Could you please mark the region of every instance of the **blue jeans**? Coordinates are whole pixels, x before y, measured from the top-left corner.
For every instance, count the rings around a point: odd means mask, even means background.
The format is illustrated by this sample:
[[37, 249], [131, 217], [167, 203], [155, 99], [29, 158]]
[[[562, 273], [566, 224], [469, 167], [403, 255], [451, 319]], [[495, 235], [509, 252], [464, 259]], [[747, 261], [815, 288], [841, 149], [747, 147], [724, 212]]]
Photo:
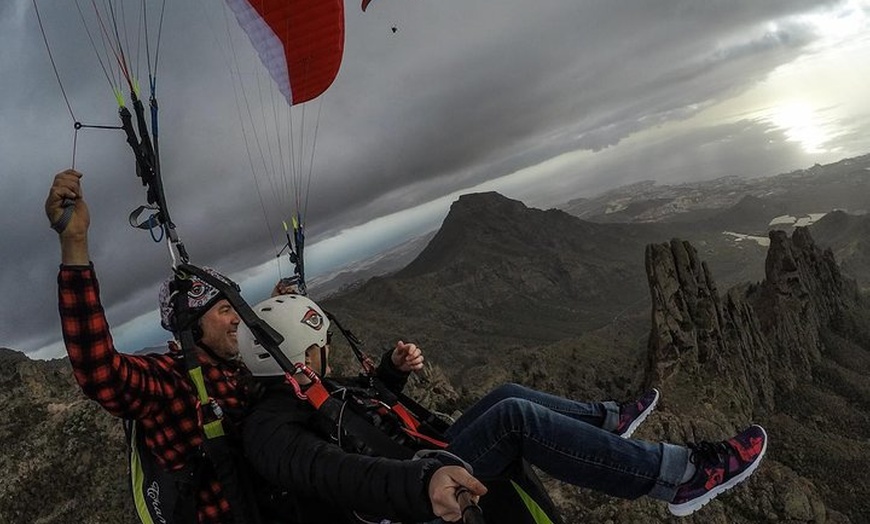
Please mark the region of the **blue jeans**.
[[667, 501], [672, 500], [688, 463], [689, 452], [687, 447], [622, 438], [613, 433], [618, 421], [618, 405], [614, 402], [582, 403], [536, 391], [514, 384], [506, 384], [492, 391], [467, 410], [448, 430], [449, 450], [472, 465], [475, 476], [484, 479], [504, 476], [523, 458], [555, 478], [573, 485], [592, 489], [613, 496], [631, 499], [644, 495]]

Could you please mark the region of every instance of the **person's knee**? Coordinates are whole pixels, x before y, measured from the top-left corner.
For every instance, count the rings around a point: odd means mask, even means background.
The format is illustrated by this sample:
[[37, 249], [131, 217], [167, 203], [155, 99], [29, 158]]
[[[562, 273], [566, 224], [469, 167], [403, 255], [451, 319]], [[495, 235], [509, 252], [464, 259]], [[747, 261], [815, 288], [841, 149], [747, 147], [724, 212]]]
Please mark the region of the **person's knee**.
[[492, 410], [505, 422], [509, 422], [515, 427], [522, 427], [527, 418], [534, 415], [535, 410], [538, 406], [532, 402], [525, 399], [514, 397], [509, 397], [501, 400], [493, 406]]
[[526, 388], [515, 383], [505, 383], [493, 390], [493, 394], [494, 394], [503, 399], [514, 398], [522, 398], [524, 397], [523, 393]]

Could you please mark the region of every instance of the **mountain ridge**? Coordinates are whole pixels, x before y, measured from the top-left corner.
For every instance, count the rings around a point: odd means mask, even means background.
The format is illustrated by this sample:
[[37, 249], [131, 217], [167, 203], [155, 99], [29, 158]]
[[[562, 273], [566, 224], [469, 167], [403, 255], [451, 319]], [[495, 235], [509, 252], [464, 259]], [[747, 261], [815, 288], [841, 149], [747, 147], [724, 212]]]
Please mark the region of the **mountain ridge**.
[[[725, 495], [686, 522], [865, 522], [870, 511], [862, 497], [870, 488], [859, 473], [867, 468], [870, 400], [869, 313], [861, 287], [840, 272], [834, 249], [820, 249], [807, 227], [769, 234], [770, 246], [760, 260], [762, 278], [720, 288], [723, 274], [730, 280], [742, 275], [739, 261], [757, 258], [733, 255], [724, 272], [706, 259], [720, 247], [674, 238], [686, 226], [666, 224], [604, 224], [583, 220], [558, 210], [536, 210], [495, 193], [463, 196], [452, 206], [443, 226], [413, 263], [393, 275], [374, 278], [347, 293], [324, 300], [323, 305], [368, 342], [367, 351], [376, 354], [400, 337], [420, 343], [429, 364], [424, 375], [412, 378], [411, 395], [442, 412], [464, 407], [495, 384], [512, 381], [578, 399], [630, 398], [650, 383], [663, 389], [662, 405], [639, 432], [640, 438], [674, 441], [722, 438], [751, 421], [761, 422], [771, 433], [770, 455], [748, 485]], [[120, 423], [82, 396], [71, 375], [67, 359], [39, 363], [7, 349], [0, 354], [0, 429], [10, 444], [0, 453], [0, 465], [8, 476], [0, 486], [0, 522], [82, 522], [132, 522]], [[672, 519], [659, 501], [619, 501], [547, 479], [547, 485], [569, 521], [668, 522]], [[816, 224], [843, 233], [837, 240], [860, 254], [865, 241], [846, 235], [863, 232], [863, 217], [833, 216]], [[350, 357], [337, 342], [336, 369], [353, 373]], [[739, 255], [743, 246], [721, 243]]]

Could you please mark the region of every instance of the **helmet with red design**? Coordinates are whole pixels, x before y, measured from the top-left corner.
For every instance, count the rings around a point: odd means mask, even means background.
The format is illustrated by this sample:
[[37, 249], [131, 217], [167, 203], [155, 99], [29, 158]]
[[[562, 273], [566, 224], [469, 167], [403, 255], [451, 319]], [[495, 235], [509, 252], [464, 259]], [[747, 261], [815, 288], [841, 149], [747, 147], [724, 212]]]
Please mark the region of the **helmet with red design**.
[[[327, 345], [330, 322], [325, 313], [317, 304], [305, 296], [290, 294], [269, 298], [253, 307], [255, 313], [283, 336], [284, 340], [280, 346], [280, 350], [292, 364], [305, 363], [306, 352], [312, 345], [322, 348]], [[279, 376], [285, 374], [279, 364], [255, 338], [246, 325], [242, 324], [238, 330], [239, 351], [243, 361], [254, 376]]]

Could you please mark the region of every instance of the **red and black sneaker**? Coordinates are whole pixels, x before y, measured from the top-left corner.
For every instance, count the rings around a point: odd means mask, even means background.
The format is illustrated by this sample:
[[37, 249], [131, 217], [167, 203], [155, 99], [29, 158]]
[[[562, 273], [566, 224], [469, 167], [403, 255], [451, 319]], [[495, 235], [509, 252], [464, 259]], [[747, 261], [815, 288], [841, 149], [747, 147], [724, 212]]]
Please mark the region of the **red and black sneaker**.
[[767, 449], [767, 434], [760, 425], [753, 425], [731, 438], [717, 443], [704, 442], [687, 445], [692, 451], [690, 459], [697, 469], [692, 479], [678, 487], [675, 497], [668, 505], [669, 512], [677, 516], [687, 516], [699, 509], [717, 496], [747, 479], [758, 467]]
[[618, 425], [614, 432], [623, 438], [629, 438], [634, 432], [646, 419], [656, 406], [660, 397], [660, 392], [656, 389], [652, 389], [635, 401], [620, 404], [620, 412], [618, 421]]

